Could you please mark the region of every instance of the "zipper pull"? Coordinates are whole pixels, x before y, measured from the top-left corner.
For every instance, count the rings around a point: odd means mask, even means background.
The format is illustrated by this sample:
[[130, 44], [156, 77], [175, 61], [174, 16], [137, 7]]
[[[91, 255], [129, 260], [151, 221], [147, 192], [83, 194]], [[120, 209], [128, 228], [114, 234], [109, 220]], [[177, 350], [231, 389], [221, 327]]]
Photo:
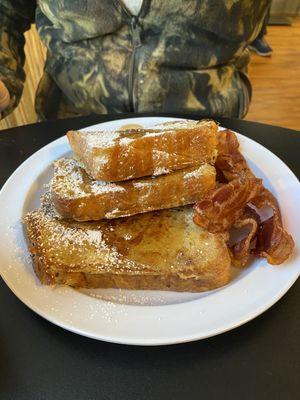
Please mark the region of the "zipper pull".
[[132, 44], [134, 48], [140, 47], [141, 45], [141, 36], [140, 38], [141, 29], [139, 25], [138, 24], [138, 20], [136, 16], [133, 16], [131, 19], [131, 26], [132, 40]]

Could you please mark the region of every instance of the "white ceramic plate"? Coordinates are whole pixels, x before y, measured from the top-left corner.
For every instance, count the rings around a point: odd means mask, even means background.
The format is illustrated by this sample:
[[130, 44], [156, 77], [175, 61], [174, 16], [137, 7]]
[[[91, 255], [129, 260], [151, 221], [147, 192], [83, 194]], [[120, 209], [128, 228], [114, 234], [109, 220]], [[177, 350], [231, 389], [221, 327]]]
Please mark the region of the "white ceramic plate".
[[[299, 276], [300, 270], [299, 254], [295, 255], [290, 261], [280, 266], [269, 266], [265, 260], [257, 260], [247, 269], [242, 272], [228, 285], [218, 290], [198, 294], [150, 291], [131, 291], [111, 289], [84, 290], [80, 291], [63, 287], [52, 288], [41, 285], [33, 272], [27, 248], [21, 220], [25, 213], [38, 207], [40, 195], [45, 190], [43, 186], [49, 182], [52, 172], [51, 164], [54, 160], [71, 153], [66, 137], [62, 137], [41, 149], [24, 162], [13, 174], [5, 184], [0, 194], [0, 245], [1, 275], [6, 283], [19, 299], [35, 312], [57, 325], [82, 335], [111, 342], [140, 345], [158, 345], [179, 343], [200, 339], [219, 334], [241, 325], [265, 311], [283, 296]], [[283, 162], [267, 149], [242, 135], [238, 135], [243, 153], [257, 176], [264, 179], [264, 184], [274, 193], [280, 204], [285, 225], [292, 234], [299, 249], [300, 235], [299, 229], [300, 223], [300, 186], [298, 180]], [[112, 121], [90, 127], [87, 129], [115, 129], [130, 123], [149, 127], [173, 118], [154, 117]]]

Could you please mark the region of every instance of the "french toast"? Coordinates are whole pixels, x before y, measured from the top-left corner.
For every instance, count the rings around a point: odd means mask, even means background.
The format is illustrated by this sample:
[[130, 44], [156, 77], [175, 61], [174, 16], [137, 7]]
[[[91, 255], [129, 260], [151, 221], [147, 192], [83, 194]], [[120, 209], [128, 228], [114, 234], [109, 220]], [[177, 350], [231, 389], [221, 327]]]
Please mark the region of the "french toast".
[[56, 213], [48, 192], [44, 197], [41, 208], [28, 214], [25, 218], [30, 253], [31, 253], [36, 274], [42, 283], [50, 285], [63, 284], [75, 287], [141, 289], [183, 291], [196, 292], [214, 289], [227, 284], [230, 279], [230, 257], [226, 244], [227, 236], [223, 234], [212, 234], [193, 224], [193, 210], [190, 206], [135, 215], [131, 217], [93, 222], [78, 222], [60, 218]]
[[169, 174], [115, 183], [93, 180], [75, 159], [64, 158], [54, 162], [54, 176], [50, 184], [51, 198], [58, 213], [65, 218], [70, 218], [80, 221], [98, 220], [104, 218], [112, 218], [123, 217], [140, 213], [179, 206], [194, 203], [202, 198], [207, 192], [215, 187], [216, 181], [216, 175], [214, 166], [206, 164], [177, 171]]
[[177, 170], [205, 163], [213, 164], [217, 155], [217, 124], [211, 120], [197, 121], [188, 120], [184, 122], [164, 124], [150, 129], [140, 129], [112, 131], [68, 131], [67, 135], [69, 142], [76, 156], [83, 164], [87, 172], [96, 180], [115, 182], [149, 176], [165, 174]]

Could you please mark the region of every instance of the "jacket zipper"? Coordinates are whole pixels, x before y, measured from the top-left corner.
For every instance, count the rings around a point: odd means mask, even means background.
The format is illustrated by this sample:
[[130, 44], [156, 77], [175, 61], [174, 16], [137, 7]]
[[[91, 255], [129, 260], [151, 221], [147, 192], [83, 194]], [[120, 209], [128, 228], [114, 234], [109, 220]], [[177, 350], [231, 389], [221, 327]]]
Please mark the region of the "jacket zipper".
[[[130, 111], [135, 111], [136, 107], [136, 99], [133, 88], [134, 85], [135, 67], [138, 51], [141, 46], [141, 28], [139, 24], [138, 16], [134, 15], [129, 11], [125, 5], [122, 0], [120, 0], [119, 3], [127, 16], [129, 20], [130, 24], [131, 34], [132, 48], [132, 52], [129, 67], [128, 91], [129, 93], [129, 103]], [[142, 11], [143, 4], [141, 8]]]
[[134, 92], [134, 86], [133, 88], [134, 83], [135, 67], [137, 55], [139, 47], [141, 47], [140, 28], [138, 24], [138, 19], [135, 15], [131, 19], [130, 23], [132, 36], [132, 43], [133, 49], [130, 62], [129, 75], [129, 91], [130, 107], [132, 111], [135, 111], [136, 107], [136, 98]]

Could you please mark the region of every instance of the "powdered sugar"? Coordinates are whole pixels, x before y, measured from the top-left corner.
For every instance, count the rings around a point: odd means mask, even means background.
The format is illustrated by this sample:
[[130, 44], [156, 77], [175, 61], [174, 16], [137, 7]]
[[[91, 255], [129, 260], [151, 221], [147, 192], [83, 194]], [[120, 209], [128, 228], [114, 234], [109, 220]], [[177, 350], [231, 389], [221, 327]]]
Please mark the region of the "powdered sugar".
[[121, 192], [125, 192], [126, 190], [125, 188], [117, 184], [108, 182], [100, 181], [93, 181], [90, 186], [92, 194], [96, 195], [100, 194], [109, 193]]
[[160, 123], [156, 125], [155, 124], [155, 129], [163, 130], [178, 129], [184, 129], [191, 128], [195, 126], [200, 123], [201, 125], [204, 121], [198, 122], [200, 121], [187, 119], [186, 120], [168, 121], [169, 122]]
[[121, 212], [119, 208], [116, 208], [110, 211], [105, 214], [105, 218], [112, 218], [118, 216]]
[[112, 147], [118, 144], [123, 145], [127, 145], [131, 143], [135, 140], [139, 138], [164, 135], [168, 129], [161, 131], [155, 128], [156, 129], [145, 129], [129, 130], [126, 135], [126, 131], [102, 131], [80, 132], [77, 133], [84, 139], [88, 151], [91, 151], [95, 149], [108, 148]]
[[83, 176], [80, 168], [77, 161], [73, 159], [66, 159], [68, 158], [59, 160], [54, 163], [54, 167], [55, 173], [53, 178], [50, 183], [50, 188], [57, 191], [61, 191], [66, 194], [72, 197], [80, 197], [84, 195], [84, 190], [82, 189], [83, 181]]
[[189, 179], [193, 178], [196, 179], [200, 177], [204, 174], [207, 169], [208, 166], [206, 165], [201, 165], [200, 167], [184, 174], [184, 179]]
[[216, 126], [213, 121], [205, 120], [201, 121], [189, 120], [167, 122], [150, 128], [142, 129], [133, 129], [112, 131], [108, 130], [92, 132], [87, 131], [73, 132], [73, 140], [78, 148], [74, 147], [84, 161], [87, 171], [93, 176], [106, 181], [122, 181], [137, 177], [141, 174], [145, 176], [165, 174], [172, 170], [203, 162], [213, 163], [216, 151]]
[[125, 146], [133, 142], [134, 140], [133, 138], [125, 137], [124, 137], [120, 139], [119, 144], [123, 146]]
[[124, 131], [85, 131], [75, 132], [85, 141], [88, 151], [92, 151], [96, 148], [98, 149], [105, 148], [109, 148], [119, 144], [120, 145], [125, 146], [140, 138], [155, 137], [173, 133], [175, 129], [192, 127], [190, 123], [180, 124], [171, 123], [166, 125], [156, 126], [154, 128], [146, 129], [137, 129], [129, 130], [128, 132]]
[[54, 162], [54, 167], [55, 171], [54, 176], [50, 184], [51, 190], [70, 199], [75, 198], [79, 198], [107, 193], [124, 192], [125, 188], [115, 183], [100, 181], [96, 181], [91, 178], [80, 165], [77, 160], [73, 159], [64, 158]]
[[[33, 240], [33, 246], [39, 255], [43, 255], [43, 248], [47, 249], [47, 259], [50, 264], [46, 267], [61, 270], [61, 264], [67, 262], [67, 268], [62, 272], [73, 272], [77, 271], [88, 272], [109, 272], [112, 268], [115, 273], [121, 273], [128, 270], [132, 271], [142, 269], [144, 265], [140, 265], [129, 259], [124, 259], [123, 255], [119, 253], [112, 243], [108, 243], [104, 234], [106, 226], [106, 222], [100, 223], [80, 224], [74, 221], [68, 220], [61, 220], [56, 217], [53, 205], [50, 199], [50, 194], [46, 193], [42, 201], [42, 209], [27, 214], [25, 221], [28, 227], [29, 238]], [[115, 227], [111, 227], [113, 231]]]
[[109, 162], [109, 158], [108, 155], [104, 154], [100, 154], [102, 155], [96, 156], [94, 158], [94, 163], [97, 164], [99, 171], [100, 172], [101, 172], [104, 165], [105, 165]]
[[156, 167], [153, 172], [153, 176], [156, 176], [169, 173], [170, 171], [170, 169], [163, 167]]
[[143, 189], [148, 187], [151, 186], [152, 183], [156, 183], [153, 181], [152, 182], [149, 178], [149, 180], [146, 180], [138, 182], [139, 181], [133, 182], [133, 187], [137, 189]]
[[165, 151], [157, 150], [158, 149], [153, 149], [152, 152], [152, 157], [154, 161], [158, 161], [159, 160], [164, 162], [167, 161], [170, 156], [170, 154]]
[[120, 137], [120, 133], [116, 131], [110, 131], [106, 130], [108, 131], [103, 131], [79, 132], [79, 135], [83, 137], [86, 143], [87, 147], [88, 150], [92, 150], [95, 148], [106, 148], [114, 146], [117, 139]]
[[87, 230], [86, 229], [85, 234], [87, 237], [88, 242], [89, 242], [97, 246], [99, 246], [103, 245], [102, 236], [102, 232], [99, 230]]

